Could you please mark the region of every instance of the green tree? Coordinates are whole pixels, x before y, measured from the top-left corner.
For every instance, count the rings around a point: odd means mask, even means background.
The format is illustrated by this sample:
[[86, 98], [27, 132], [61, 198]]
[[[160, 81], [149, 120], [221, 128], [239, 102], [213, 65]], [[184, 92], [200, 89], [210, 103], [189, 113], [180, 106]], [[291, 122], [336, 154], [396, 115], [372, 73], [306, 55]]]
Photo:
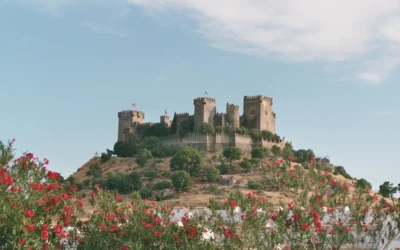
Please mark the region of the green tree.
[[162, 123], [157, 123], [150, 126], [141, 128], [141, 131], [142, 137], [153, 137], [151, 136], [159, 137], [168, 136], [170, 133], [169, 128], [164, 125], [166, 124]]
[[197, 150], [193, 148], [185, 148], [173, 156], [170, 162], [170, 165], [171, 171], [181, 170], [185, 170], [186, 172], [190, 173], [191, 176], [196, 176], [201, 168], [204, 166], [204, 156]]
[[145, 148], [144, 149], [140, 149], [136, 157], [136, 161], [140, 166], [144, 166], [148, 160], [153, 158], [151, 151]]
[[251, 152], [252, 158], [257, 158], [261, 159], [261, 160], [270, 155], [270, 150], [264, 147], [254, 147]]
[[188, 172], [187, 172], [183, 170], [179, 170], [172, 173], [171, 180], [174, 187], [179, 190], [186, 190], [191, 188], [192, 184], [192, 179]]
[[177, 132], [177, 122], [176, 113], [174, 113], [174, 115], [173, 119], [171, 123], [170, 132], [170, 134], [175, 135]]
[[132, 143], [120, 141], [119, 141], [114, 144], [113, 153], [120, 157], [133, 157], [133, 156], [136, 152], [136, 145], [135, 145]]
[[315, 158], [315, 156], [314, 152], [310, 149], [306, 150], [302, 149], [300, 149], [294, 152], [296, 160], [296, 162], [301, 163], [306, 162], [313, 158]]
[[294, 150], [292, 144], [290, 142], [286, 142], [285, 145], [285, 146], [282, 152], [282, 156], [284, 159], [288, 159], [290, 157], [294, 157]]
[[220, 172], [217, 168], [213, 167], [208, 167], [206, 170], [207, 181], [210, 182], [217, 182], [220, 178]]
[[234, 147], [228, 147], [223, 151], [223, 155], [230, 163], [231, 166], [233, 164], [231, 163], [235, 160], [240, 160], [240, 159], [242, 152], [240, 148]]
[[200, 133], [204, 135], [210, 135], [215, 134], [215, 130], [211, 124], [207, 123], [204, 123], [200, 126], [199, 131]]
[[394, 186], [394, 184], [389, 182], [390, 181], [387, 181], [383, 183], [383, 184], [379, 186], [379, 194], [386, 198], [390, 198], [394, 205], [394, 202], [393, 197], [396, 192], [397, 194], [398, 188], [398, 186]]
[[372, 189], [372, 187], [371, 183], [366, 180], [362, 178], [360, 179], [358, 179], [356, 183], [356, 187], [359, 188], [364, 189], [369, 188], [367, 189]]
[[189, 133], [192, 133], [194, 129], [194, 117], [190, 117], [190, 118], [182, 122], [180, 128], [179, 133], [181, 137], [182, 137]]
[[276, 145], [273, 145], [271, 149], [271, 151], [273, 154], [273, 155], [278, 157], [281, 156], [282, 152], [281, 148]]

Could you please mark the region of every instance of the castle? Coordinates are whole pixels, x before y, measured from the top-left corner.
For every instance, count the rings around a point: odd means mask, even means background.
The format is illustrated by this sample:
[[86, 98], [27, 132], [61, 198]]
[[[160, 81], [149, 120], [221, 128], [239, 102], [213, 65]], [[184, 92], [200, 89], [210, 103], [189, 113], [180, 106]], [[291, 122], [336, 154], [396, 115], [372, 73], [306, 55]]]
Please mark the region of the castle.
[[[275, 134], [275, 127], [276, 113], [272, 112], [273, 98], [258, 95], [256, 96], [244, 96], [243, 103], [243, 115], [240, 114], [238, 105], [226, 103], [226, 113], [217, 113], [216, 108], [216, 98], [201, 97], [194, 99], [194, 114], [184, 113], [175, 113], [174, 117], [176, 124], [176, 133], [160, 139], [167, 144], [194, 144], [191, 142], [198, 142], [197, 145], [204, 144], [199, 149], [206, 150], [217, 150], [221, 147], [232, 146], [237, 146], [240, 144], [242, 149], [250, 149], [252, 145], [251, 138], [248, 136], [234, 134], [230, 136], [224, 135], [201, 135], [197, 133], [204, 123], [208, 124], [215, 128], [219, 126], [231, 126], [233, 130], [242, 127], [246, 127], [249, 131], [257, 133], [263, 130], [267, 130]], [[157, 123], [145, 122], [145, 113], [140, 111], [132, 110], [118, 112], [119, 123], [118, 130], [118, 141], [124, 141], [128, 140], [129, 136], [135, 135], [140, 136], [144, 129]], [[193, 133], [182, 138], [179, 135], [184, 121], [193, 120]], [[160, 116], [160, 123], [170, 129], [172, 122], [169, 116], [167, 114]], [[242, 143], [236, 143], [240, 140]]]

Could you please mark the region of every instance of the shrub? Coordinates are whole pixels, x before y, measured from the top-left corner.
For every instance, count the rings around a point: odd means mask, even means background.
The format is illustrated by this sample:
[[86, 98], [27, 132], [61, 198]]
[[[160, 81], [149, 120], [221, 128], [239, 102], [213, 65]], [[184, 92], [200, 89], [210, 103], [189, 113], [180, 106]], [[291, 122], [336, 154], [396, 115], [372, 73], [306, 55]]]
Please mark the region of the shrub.
[[298, 149], [300, 150], [294, 151], [295, 159], [296, 157], [296, 162], [300, 163], [304, 162], [308, 162], [309, 161], [313, 158], [315, 158], [315, 156], [314, 152], [310, 149], [306, 150], [302, 149]]
[[207, 181], [210, 182], [215, 182], [219, 180], [220, 178], [220, 171], [216, 168], [212, 167], [208, 167], [206, 170]]
[[140, 189], [139, 192], [140, 195], [142, 199], [145, 199], [151, 197], [152, 193], [152, 190], [148, 188], [144, 187]]
[[258, 190], [262, 190], [264, 187], [265, 186], [261, 183], [257, 181], [249, 180], [248, 183], [248, 188], [251, 189]]
[[153, 190], [160, 190], [167, 189], [172, 187], [172, 183], [169, 181], [161, 181], [157, 183], [153, 186]]
[[181, 190], [186, 190], [191, 188], [192, 184], [192, 179], [190, 175], [190, 174], [183, 170], [173, 172], [171, 179], [173, 185], [176, 189]]
[[196, 176], [201, 168], [204, 166], [204, 156], [197, 150], [193, 148], [185, 148], [172, 157], [170, 164], [171, 171], [182, 170], [186, 171], [186, 172], [190, 173], [191, 176]]
[[251, 160], [245, 159], [243, 161], [239, 163], [239, 166], [245, 170], [245, 172], [250, 172], [253, 165], [252, 164], [250, 161]]
[[257, 158], [262, 159], [268, 156], [269, 156], [270, 152], [271, 151], [267, 148], [263, 147], [254, 147], [251, 152], [252, 158]]
[[335, 175], [339, 174], [348, 179], [352, 179], [352, 178], [346, 171], [343, 166], [336, 166], [334, 169], [334, 173]]
[[273, 145], [271, 149], [271, 151], [273, 155], [278, 157], [281, 156], [282, 152], [281, 148], [276, 145]]
[[149, 181], [150, 181], [154, 180], [157, 176], [157, 172], [156, 171], [152, 169], [149, 169], [143, 172], [144, 177], [147, 177]]
[[111, 190], [117, 190], [119, 193], [124, 194], [131, 193], [132, 191], [136, 191], [140, 189], [142, 186], [142, 178], [139, 172], [133, 172], [127, 175], [123, 174], [116, 174], [118, 175], [112, 174], [108, 175], [105, 181], [105, 184], [103, 181], [103, 188]]
[[223, 156], [230, 161], [231, 166], [234, 160], [240, 160], [241, 154], [242, 152], [240, 148], [234, 147], [228, 147], [230, 148], [226, 148], [223, 152]]
[[90, 179], [85, 179], [83, 182], [83, 186], [86, 188], [88, 188], [89, 187], [91, 182]]
[[215, 131], [212, 125], [208, 123], [204, 123], [200, 126], [199, 131], [200, 133], [204, 135], [210, 135], [215, 134]]
[[294, 157], [294, 150], [292, 144], [288, 142], [286, 142], [285, 145], [284, 149], [282, 151], [282, 156], [284, 159], [288, 159], [290, 157]]
[[89, 169], [86, 174], [88, 176], [94, 176], [92, 177], [97, 178], [101, 177], [102, 174], [102, 170], [99, 164], [92, 164], [89, 168]]
[[356, 187], [359, 188], [364, 189], [369, 188], [367, 189], [372, 189], [372, 187], [371, 183], [366, 180], [362, 178], [360, 179], [358, 179], [356, 183]]
[[119, 141], [115, 143], [114, 146], [113, 150], [114, 154], [120, 157], [133, 157], [137, 150], [135, 143]]
[[114, 152], [108, 149], [106, 151], [108, 152], [104, 153], [104, 151], [101, 155], [100, 159], [102, 164], [103, 163], [104, 163], [111, 159], [113, 153]]
[[229, 173], [229, 169], [225, 166], [225, 163], [221, 163], [218, 167], [217, 165], [217, 169], [220, 171], [220, 175], [224, 175]]
[[147, 149], [140, 149], [136, 157], [136, 161], [140, 166], [144, 166], [149, 159], [153, 158], [151, 151]]
[[219, 192], [219, 186], [214, 184], [212, 185], [210, 185], [209, 188], [208, 188], [211, 193], [216, 194]]

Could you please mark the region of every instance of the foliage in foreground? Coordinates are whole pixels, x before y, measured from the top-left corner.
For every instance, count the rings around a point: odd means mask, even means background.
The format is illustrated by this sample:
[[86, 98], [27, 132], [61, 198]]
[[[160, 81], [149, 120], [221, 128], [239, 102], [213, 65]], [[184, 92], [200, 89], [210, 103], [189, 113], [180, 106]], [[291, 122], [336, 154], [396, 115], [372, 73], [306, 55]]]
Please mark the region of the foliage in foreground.
[[[275, 185], [290, 198], [292, 202], [275, 207], [264, 197], [255, 192], [244, 194], [237, 190], [232, 191], [226, 201], [222, 205], [210, 199], [210, 214], [195, 216], [188, 214], [179, 219], [179, 223], [171, 221], [173, 211], [168, 205], [160, 206], [139, 198], [148, 196], [149, 191], [144, 188], [134, 195], [133, 202], [123, 202], [119, 195], [102, 189], [99, 184], [95, 186], [90, 198], [94, 211], [83, 217], [82, 200], [73, 184], [68, 191], [64, 188], [59, 174], [46, 169], [47, 160], [41, 162], [29, 152], [11, 163], [13, 141], [6, 145], [0, 143], [0, 249], [66, 249], [62, 242], [67, 242], [79, 249], [269, 249], [308, 249], [329, 250], [363, 246], [368, 249], [376, 249], [376, 243], [362, 244], [370, 239], [380, 237], [383, 230], [387, 229], [389, 241], [398, 235], [397, 227], [399, 207], [380, 200], [377, 195], [371, 195], [369, 189], [357, 188], [355, 183], [339, 183], [327, 172], [320, 171], [312, 159], [308, 170], [298, 167], [292, 167], [288, 161], [277, 161], [264, 166], [265, 178], [270, 177]], [[183, 170], [175, 171], [176, 180], [173, 184], [180, 187], [190, 182], [190, 175]], [[340, 221], [336, 217], [338, 208], [347, 207], [349, 216], [339, 215]], [[216, 209], [217, 207], [226, 210], [225, 219]], [[369, 222], [365, 222], [366, 214], [372, 215], [374, 219]], [[389, 229], [387, 222], [388, 217], [394, 219]], [[71, 231], [66, 230], [67, 226], [74, 227]]]

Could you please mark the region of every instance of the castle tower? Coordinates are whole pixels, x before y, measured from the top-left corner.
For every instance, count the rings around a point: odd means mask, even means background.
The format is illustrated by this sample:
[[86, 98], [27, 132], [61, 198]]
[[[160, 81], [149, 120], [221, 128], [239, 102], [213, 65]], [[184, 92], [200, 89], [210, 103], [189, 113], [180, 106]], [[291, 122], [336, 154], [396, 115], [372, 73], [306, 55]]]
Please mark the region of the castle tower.
[[131, 134], [135, 134], [137, 128], [139, 124], [143, 124], [144, 123], [145, 115], [144, 113], [140, 111], [127, 110], [125, 111], [118, 112], [119, 123], [118, 128], [118, 141], [126, 141], [127, 137], [127, 135]]
[[240, 127], [239, 116], [240, 118], [239, 107], [240, 106], [236, 105], [227, 103], [226, 106], [226, 122], [230, 124], [233, 128], [234, 129], [238, 128]]
[[160, 124], [164, 124], [166, 128], [167, 127], [170, 127], [171, 125], [171, 121], [168, 115], [162, 115], [164, 116], [160, 116]]
[[275, 122], [276, 114], [272, 112], [273, 99], [271, 98], [260, 95], [255, 96], [244, 96], [244, 120], [245, 124], [250, 130], [254, 132], [258, 132], [262, 130], [268, 130], [275, 134]]
[[208, 98], [200, 97], [195, 99], [194, 100], [194, 129], [196, 130], [200, 128], [200, 127], [203, 123], [207, 123], [213, 126], [214, 128], [214, 120], [216, 113], [216, 100], [212, 98]]

